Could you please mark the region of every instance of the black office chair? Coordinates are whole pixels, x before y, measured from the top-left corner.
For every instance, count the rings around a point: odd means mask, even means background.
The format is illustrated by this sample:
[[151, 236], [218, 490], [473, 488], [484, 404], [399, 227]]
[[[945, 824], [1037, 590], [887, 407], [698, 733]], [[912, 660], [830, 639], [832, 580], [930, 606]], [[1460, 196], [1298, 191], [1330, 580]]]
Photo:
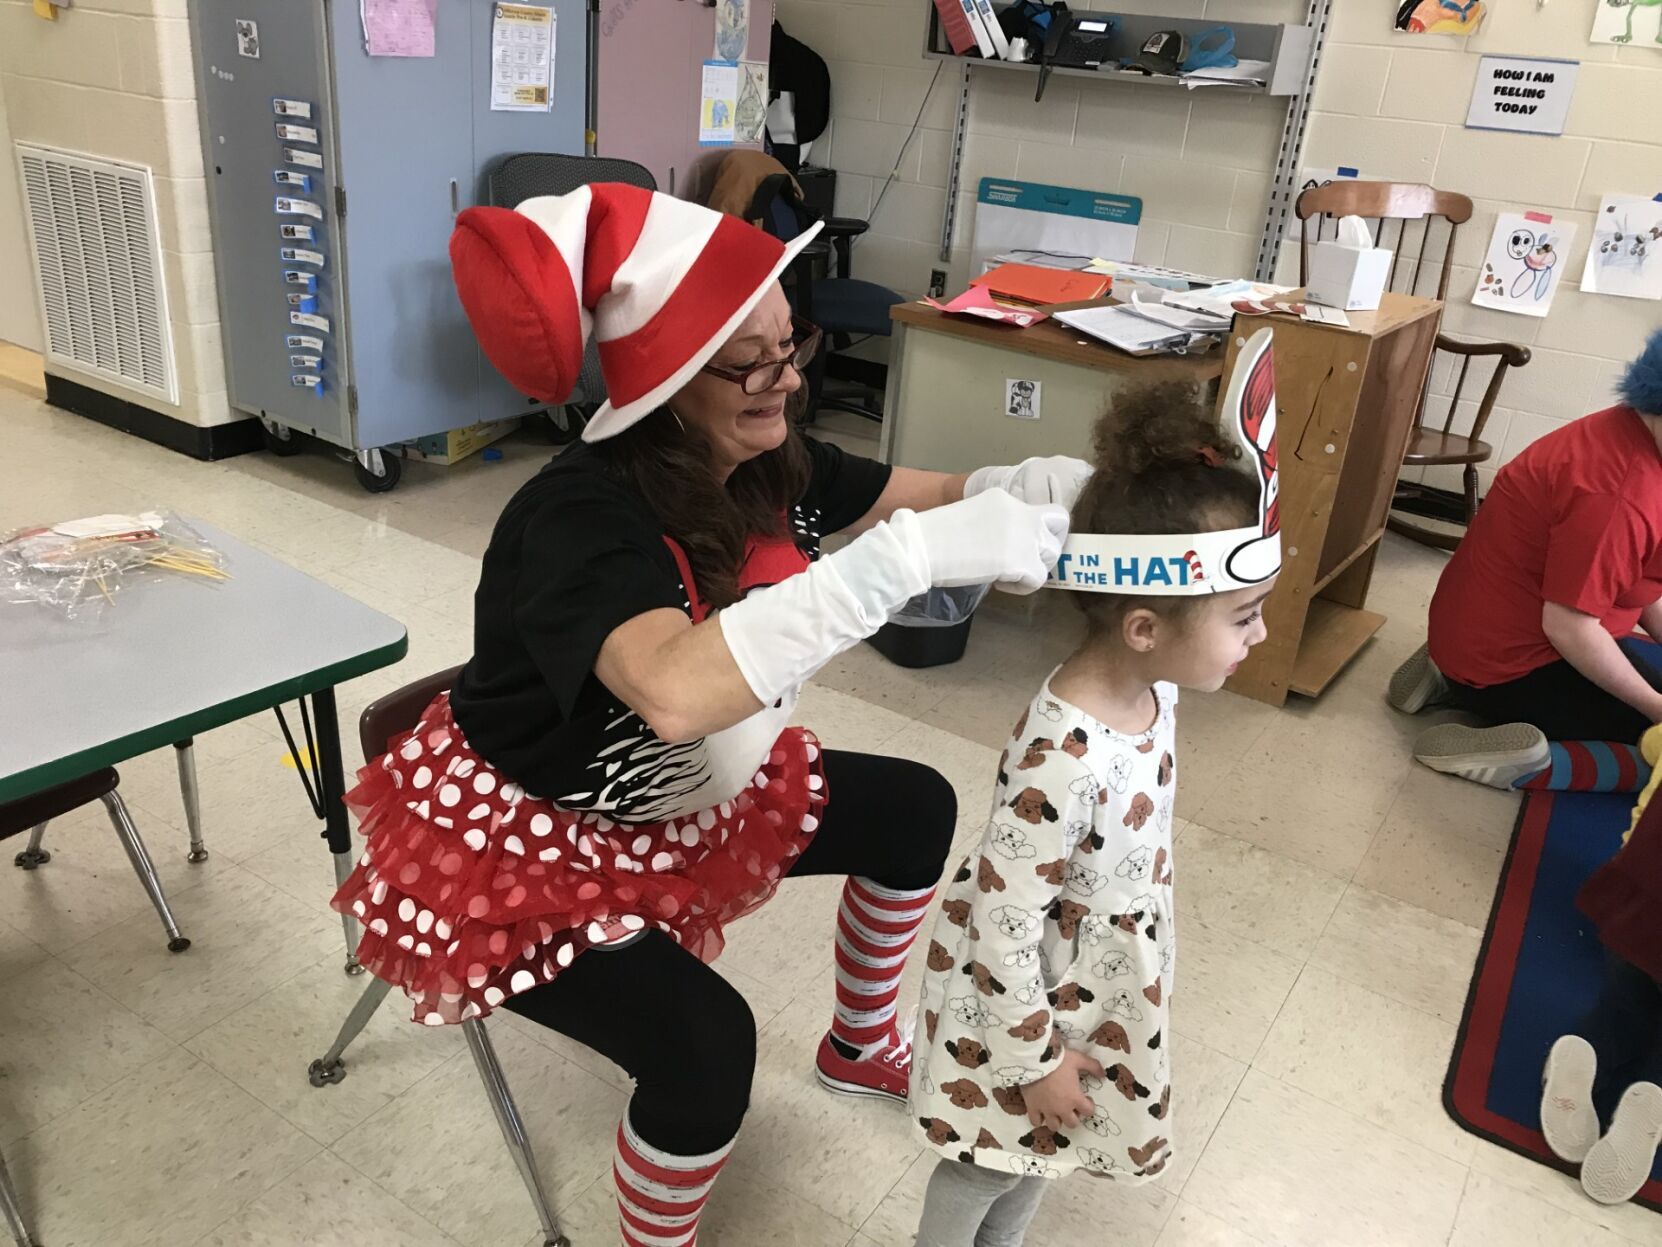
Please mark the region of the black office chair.
[[[870, 223], [854, 218], [825, 217], [821, 236], [802, 250], [787, 275], [786, 291], [796, 314], [824, 329], [831, 345], [809, 368], [809, 399], [804, 422], [812, 422], [819, 410], [842, 410], [877, 422], [882, 419], [882, 400], [887, 378], [886, 365], [845, 354], [858, 340], [891, 334], [890, 310], [905, 299], [882, 284], [851, 277], [852, 240], [867, 232]], [[782, 171], [759, 182], [747, 216], [780, 240], [790, 242], [819, 217], [803, 202], [790, 176]], [[834, 256], [834, 276], [816, 276], [816, 270]], [[854, 388], [829, 392], [827, 381], [847, 382]]]
[[[540, 196], [567, 194], [585, 185], [602, 182], [623, 183], [656, 192], [656, 180], [650, 171], [635, 162], [615, 158], [547, 153], [522, 153], [504, 157], [487, 174], [488, 201], [492, 206], [514, 208], [525, 200]], [[562, 408], [547, 413], [551, 439], [559, 446], [573, 441], [607, 396], [599, 366], [597, 345], [592, 339], [586, 348], [577, 386]]]

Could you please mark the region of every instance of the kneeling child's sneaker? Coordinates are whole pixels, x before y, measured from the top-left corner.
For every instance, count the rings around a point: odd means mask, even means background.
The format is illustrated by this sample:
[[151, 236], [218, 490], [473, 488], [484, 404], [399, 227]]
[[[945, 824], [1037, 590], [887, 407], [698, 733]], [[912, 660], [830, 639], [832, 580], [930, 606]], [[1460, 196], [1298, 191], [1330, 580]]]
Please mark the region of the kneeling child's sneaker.
[[1443, 724], [1423, 732], [1414, 742], [1414, 757], [1432, 769], [1505, 790], [1545, 769], [1551, 761], [1551, 751], [1545, 734], [1531, 724], [1515, 723], [1488, 728], [1478, 728], [1457, 724]]

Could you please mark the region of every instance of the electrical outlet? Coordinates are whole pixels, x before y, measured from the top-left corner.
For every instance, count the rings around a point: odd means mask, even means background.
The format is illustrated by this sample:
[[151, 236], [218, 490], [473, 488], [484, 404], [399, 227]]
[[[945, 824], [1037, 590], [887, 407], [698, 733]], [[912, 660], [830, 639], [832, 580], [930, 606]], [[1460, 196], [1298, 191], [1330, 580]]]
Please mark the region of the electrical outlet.
[[931, 269], [929, 292], [931, 297], [939, 298], [944, 297], [945, 285], [947, 277], [946, 271], [941, 269]]

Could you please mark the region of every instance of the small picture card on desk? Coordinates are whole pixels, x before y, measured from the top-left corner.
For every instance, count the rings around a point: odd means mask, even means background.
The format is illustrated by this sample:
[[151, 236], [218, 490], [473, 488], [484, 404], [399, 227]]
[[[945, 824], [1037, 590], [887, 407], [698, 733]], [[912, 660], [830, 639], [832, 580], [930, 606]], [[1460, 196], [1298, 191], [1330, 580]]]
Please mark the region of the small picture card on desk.
[[1041, 419], [1042, 401], [1042, 382], [1036, 380], [1018, 379], [1006, 379], [1004, 414], [1009, 418], [1035, 421]]

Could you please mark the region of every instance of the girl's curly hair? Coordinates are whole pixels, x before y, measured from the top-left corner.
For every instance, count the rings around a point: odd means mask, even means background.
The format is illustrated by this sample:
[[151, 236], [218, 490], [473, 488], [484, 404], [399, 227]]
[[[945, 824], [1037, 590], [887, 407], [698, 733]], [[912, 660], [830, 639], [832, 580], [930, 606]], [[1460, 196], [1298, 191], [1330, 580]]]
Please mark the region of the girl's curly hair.
[[[1260, 487], [1256, 479], [1238, 465], [1243, 451], [1217, 425], [1208, 393], [1190, 383], [1167, 380], [1116, 392], [1093, 432], [1093, 456], [1095, 472], [1073, 508], [1071, 529], [1079, 533], [1162, 534], [1214, 531], [1251, 525], [1258, 514]], [[1079, 592], [1072, 594], [1094, 636], [1116, 629], [1129, 608], [1140, 605], [1179, 621], [1205, 599], [1204, 595], [1170, 597]]]

